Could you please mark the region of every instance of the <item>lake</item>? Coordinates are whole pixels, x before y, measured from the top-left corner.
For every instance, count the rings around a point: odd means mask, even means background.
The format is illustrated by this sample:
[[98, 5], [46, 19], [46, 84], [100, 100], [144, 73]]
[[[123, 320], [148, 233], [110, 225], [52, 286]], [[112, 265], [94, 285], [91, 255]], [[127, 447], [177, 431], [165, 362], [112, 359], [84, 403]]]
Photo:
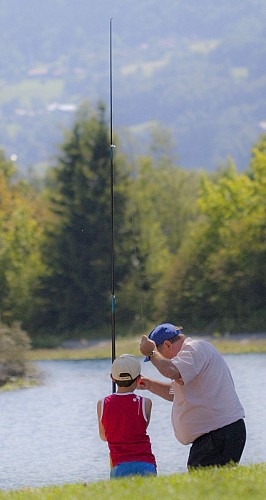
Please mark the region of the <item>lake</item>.
[[[109, 457], [107, 444], [99, 439], [96, 412], [97, 400], [112, 392], [111, 381], [109, 377], [111, 362], [107, 360], [82, 360], [78, 361], [44, 361], [35, 363], [44, 376], [44, 382], [42, 386], [0, 393], [1, 412], [0, 417], [0, 490], [67, 483], [86, 482], [109, 479]], [[224, 355], [231, 370], [239, 396], [246, 412], [247, 442], [241, 461], [244, 465], [266, 461], [266, 436], [265, 429], [266, 415], [265, 394], [266, 372], [266, 354]], [[178, 443], [174, 436], [170, 421], [171, 403], [145, 391], [139, 391], [153, 400], [153, 410], [148, 432], [157, 461], [159, 475], [185, 471], [189, 448]], [[157, 378], [162, 378], [150, 363], [142, 363], [142, 374]]]

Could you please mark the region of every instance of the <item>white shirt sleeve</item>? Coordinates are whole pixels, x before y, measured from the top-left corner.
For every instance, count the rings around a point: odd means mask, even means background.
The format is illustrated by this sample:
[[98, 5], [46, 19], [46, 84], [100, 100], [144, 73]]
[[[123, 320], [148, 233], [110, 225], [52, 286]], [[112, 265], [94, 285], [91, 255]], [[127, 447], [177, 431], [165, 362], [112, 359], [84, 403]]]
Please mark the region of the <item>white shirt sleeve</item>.
[[173, 364], [177, 367], [180, 373], [183, 380], [184, 384], [186, 384], [190, 382], [203, 370], [206, 365], [206, 353], [204, 349], [200, 346], [198, 342], [194, 343], [189, 337], [184, 343], [181, 350], [176, 357], [171, 360]]

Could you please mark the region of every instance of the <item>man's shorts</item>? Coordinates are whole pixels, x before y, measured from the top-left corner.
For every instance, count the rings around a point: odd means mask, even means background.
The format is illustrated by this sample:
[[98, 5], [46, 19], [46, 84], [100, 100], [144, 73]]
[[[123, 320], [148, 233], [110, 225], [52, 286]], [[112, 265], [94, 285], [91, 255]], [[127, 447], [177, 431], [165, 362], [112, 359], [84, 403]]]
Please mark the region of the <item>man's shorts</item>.
[[246, 430], [244, 420], [240, 419], [238, 421], [203, 435], [196, 439], [193, 443], [191, 447], [187, 465], [189, 469], [194, 468], [210, 466], [222, 466], [231, 463], [239, 463], [246, 441]]
[[127, 476], [135, 475], [146, 476], [151, 475], [155, 475], [157, 474], [155, 465], [151, 463], [145, 462], [123, 462], [113, 467], [110, 472], [110, 478], [117, 478]]

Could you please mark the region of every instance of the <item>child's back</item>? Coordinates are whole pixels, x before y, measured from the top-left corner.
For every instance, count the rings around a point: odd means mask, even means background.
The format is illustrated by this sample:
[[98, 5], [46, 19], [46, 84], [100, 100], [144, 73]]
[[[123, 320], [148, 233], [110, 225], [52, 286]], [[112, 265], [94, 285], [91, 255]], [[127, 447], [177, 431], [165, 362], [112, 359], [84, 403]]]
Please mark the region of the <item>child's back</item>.
[[108, 442], [111, 461], [111, 477], [118, 477], [135, 474], [144, 475], [156, 474], [156, 461], [151, 449], [150, 439], [146, 431], [150, 418], [151, 408], [152, 404], [150, 399], [134, 394], [140, 375], [140, 363], [136, 357], [129, 355], [122, 355], [113, 362], [111, 378], [118, 384], [118, 392], [110, 395], [99, 401], [97, 406], [100, 438]]

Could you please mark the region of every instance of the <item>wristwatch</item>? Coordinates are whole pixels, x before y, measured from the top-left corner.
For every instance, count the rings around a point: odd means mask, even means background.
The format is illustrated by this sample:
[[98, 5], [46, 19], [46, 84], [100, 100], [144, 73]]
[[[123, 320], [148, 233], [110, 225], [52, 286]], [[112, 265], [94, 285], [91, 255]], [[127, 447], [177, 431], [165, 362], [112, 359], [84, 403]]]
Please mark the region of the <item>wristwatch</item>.
[[154, 350], [150, 352], [148, 356], [149, 360], [150, 360], [153, 355], [154, 355], [156, 351]]

